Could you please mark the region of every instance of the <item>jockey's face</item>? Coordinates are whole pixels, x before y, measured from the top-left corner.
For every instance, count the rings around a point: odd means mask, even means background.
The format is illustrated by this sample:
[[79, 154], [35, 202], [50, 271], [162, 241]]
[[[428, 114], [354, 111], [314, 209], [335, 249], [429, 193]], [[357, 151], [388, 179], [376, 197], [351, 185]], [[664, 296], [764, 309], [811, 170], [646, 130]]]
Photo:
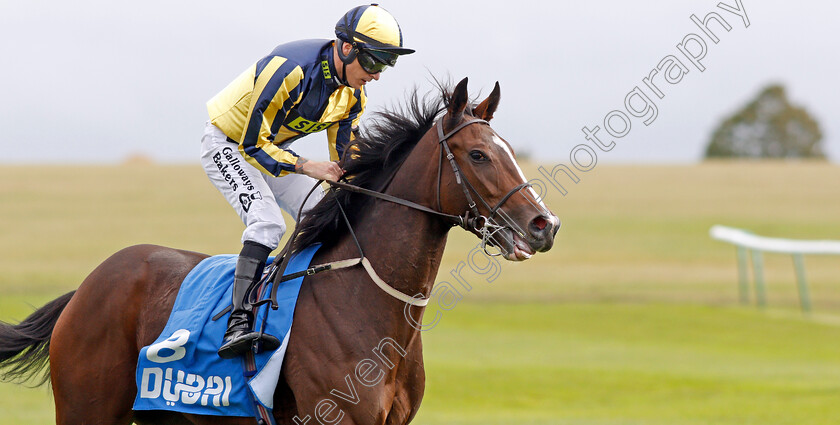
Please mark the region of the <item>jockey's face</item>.
[[[348, 64], [346, 68], [340, 65], [341, 61], [336, 51], [334, 59], [337, 66], [336, 67], [340, 77], [345, 78], [350, 87], [355, 89], [359, 89], [367, 83], [373, 80], [378, 80], [382, 72], [372, 73], [367, 72], [359, 63], [358, 58], [354, 59], [352, 63]], [[349, 43], [342, 43], [342, 48], [344, 55], [350, 54], [353, 48]], [[348, 74], [346, 76], [342, 75], [343, 70]]]

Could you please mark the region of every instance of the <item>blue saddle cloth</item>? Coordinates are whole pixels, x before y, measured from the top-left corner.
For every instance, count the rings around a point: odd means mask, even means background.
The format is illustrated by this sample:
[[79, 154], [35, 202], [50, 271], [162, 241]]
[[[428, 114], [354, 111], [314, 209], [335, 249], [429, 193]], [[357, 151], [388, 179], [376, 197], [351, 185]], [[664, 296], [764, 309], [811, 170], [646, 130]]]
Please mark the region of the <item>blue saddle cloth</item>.
[[[166, 326], [155, 342], [140, 351], [136, 374], [137, 393], [133, 410], [164, 410], [215, 416], [254, 416], [254, 400], [269, 409], [273, 409], [273, 396], [288, 343], [294, 311], [303, 277], [282, 282], [277, 291], [278, 310], [271, 310], [264, 331], [282, 340], [281, 346], [274, 351], [261, 353], [255, 356], [257, 372], [253, 377], [244, 377], [243, 359], [222, 359], [216, 354], [223, 338], [229, 312], [214, 322], [212, 318], [230, 305], [236, 255], [220, 255], [206, 258], [190, 272], [182, 284]], [[288, 264], [285, 275], [306, 269], [321, 244], [316, 244], [295, 255]], [[265, 304], [257, 314], [256, 323], [261, 324], [270, 308]]]

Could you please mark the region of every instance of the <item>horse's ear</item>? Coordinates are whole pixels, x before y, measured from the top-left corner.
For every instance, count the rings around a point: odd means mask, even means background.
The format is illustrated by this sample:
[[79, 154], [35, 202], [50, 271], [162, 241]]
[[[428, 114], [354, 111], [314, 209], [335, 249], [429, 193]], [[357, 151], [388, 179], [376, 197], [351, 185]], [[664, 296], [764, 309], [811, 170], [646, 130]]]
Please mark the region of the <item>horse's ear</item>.
[[500, 86], [497, 80], [494, 88], [489, 96], [476, 107], [474, 111], [475, 116], [486, 121], [490, 121], [492, 118], [498, 106], [500, 98]]
[[460, 121], [468, 103], [467, 85], [468, 81], [468, 77], [466, 77], [459, 82], [452, 93], [448, 107], [449, 119], [451, 123], [456, 123]]

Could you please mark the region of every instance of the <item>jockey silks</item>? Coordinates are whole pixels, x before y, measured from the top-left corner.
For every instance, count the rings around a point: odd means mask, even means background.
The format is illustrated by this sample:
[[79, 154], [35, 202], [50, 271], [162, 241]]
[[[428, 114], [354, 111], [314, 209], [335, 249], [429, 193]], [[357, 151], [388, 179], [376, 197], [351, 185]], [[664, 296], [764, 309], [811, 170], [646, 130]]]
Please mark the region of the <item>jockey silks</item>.
[[288, 147], [295, 140], [311, 133], [327, 130], [331, 160], [338, 160], [349, 142], [354, 139], [351, 129], [357, 126], [365, 107], [366, 95], [363, 88], [358, 90], [339, 84], [336, 79], [336, 69], [333, 60], [333, 42], [326, 40], [303, 40], [277, 46], [270, 54], [247, 69], [206, 104], [211, 122], [232, 141], [239, 145], [238, 150], [248, 162], [262, 172], [276, 176], [293, 173], [298, 155]]

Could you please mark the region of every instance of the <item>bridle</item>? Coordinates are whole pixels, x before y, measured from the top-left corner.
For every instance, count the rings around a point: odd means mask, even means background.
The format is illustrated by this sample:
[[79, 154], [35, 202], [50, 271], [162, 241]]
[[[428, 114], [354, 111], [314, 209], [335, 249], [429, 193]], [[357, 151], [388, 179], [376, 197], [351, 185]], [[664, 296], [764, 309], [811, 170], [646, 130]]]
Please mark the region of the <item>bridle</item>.
[[[501, 254], [487, 252], [487, 244], [496, 232], [507, 227], [525, 237], [524, 233], [521, 229], [510, 226], [501, 226], [495, 223], [495, 218], [502, 206], [509, 198], [522, 189], [531, 186], [529, 182], [524, 182], [511, 189], [495, 206], [491, 207], [467, 179], [463, 176], [447, 141], [459, 131], [470, 124], [489, 124], [486, 120], [475, 118], [461, 123], [444, 135], [443, 124], [444, 117], [440, 117], [436, 123], [440, 149], [440, 158], [438, 169], [437, 198], [438, 209], [442, 210], [440, 197], [441, 175], [441, 167], [444, 151], [453, 171], [457, 183], [463, 190], [469, 209], [464, 216], [464, 222], [469, 225], [465, 229], [477, 232], [482, 238], [482, 247], [487, 254], [494, 256]], [[470, 192], [473, 191], [484, 206], [490, 213], [489, 217], [482, 216], [478, 210], [477, 205]], [[509, 225], [513, 224], [512, 220], [506, 220]], [[468, 217], [471, 212], [473, 217]]]
[[[532, 187], [528, 182], [521, 183], [509, 191], [495, 206], [491, 207], [463, 175], [447, 141], [462, 129], [472, 124], [489, 124], [486, 120], [474, 118], [459, 124], [445, 134], [443, 130], [443, 116], [436, 121], [440, 151], [438, 172], [437, 193], [438, 210], [387, 194], [342, 182], [326, 181], [333, 187], [387, 201], [441, 217], [453, 226], [457, 225], [480, 236], [482, 240], [481, 246], [488, 255], [495, 256], [502, 254], [488, 252], [486, 247], [496, 233], [503, 229], [508, 228], [524, 237], [524, 232], [511, 220], [505, 217], [501, 208], [508, 199], [523, 188]], [[274, 282], [269, 299], [253, 304], [257, 305], [270, 301], [273, 308], [277, 309], [276, 294], [279, 282], [306, 275], [310, 275], [324, 271], [362, 265], [375, 283], [388, 294], [411, 306], [425, 306], [430, 299], [406, 295], [396, 290], [379, 277], [365, 256], [357, 237], [341, 204], [336, 200], [337, 205], [360, 254], [360, 258], [348, 259], [311, 267], [303, 271], [288, 275], [282, 275], [290, 258], [289, 251], [300, 230], [298, 225], [282, 252], [275, 259], [268, 278]], [[440, 195], [441, 179], [441, 164], [445, 153], [452, 168], [457, 183], [462, 188], [468, 204], [468, 209], [462, 216], [449, 214], [442, 212]], [[489, 217], [481, 215], [471, 193], [475, 193], [482, 205], [490, 211]], [[302, 217], [302, 210], [309, 197], [323, 181], [318, 181], [303, 201], [298, 212], [298, 217]], [[496, 224], [494, 219], [497, 215], [502, 216], [507, 225]], [[389, 180], [382, 190], [386, 190], [391, 180]]]
[[[472, 124], [489, 124], [486, 120], [475, 118], [462, 122], [444, 134], [443, 123], [445, 117], [440, 117], [436, 122], [440, 155], [436, 188], [437, 192], [437, 210], [400, 198], [380, 192], [341, 182], [327, 181], [329, 185], [353, 192], [362, 194], [412, 208], [420, 211], [439, 216], [450, 222], [452, 226], [459, 226], [469, 231], [476, 232], [482, 239], [482, 247], [488, 255], [500, 255], [500, 253], [492, 253], [487, 251], [487, 245], [497, 232], [507, 227], [524, 237], [524, 232], [513, 224], [512, 220], [505, 220], [509, 225], [498, 225], [494, 220], [501, 210], [504, 203], [523, 188], [531, 187], [530, 183], [524, 182], [511, 189], [495, 206], [491, 206], [476, 190], [469, 180], [464, 177], [447, 141], [461, 130]], [[441, 199], [441, 178], [444, 153], [455, 175], [456, 183], [461, 187], [468, 204], [468, 210], [462, 215], [453, 215], [442, 212]], [[473, 198], [473, 192], [481, 203], [490, 213], [489, 217], [482, 215], [478, 209], [478, 205]]]

